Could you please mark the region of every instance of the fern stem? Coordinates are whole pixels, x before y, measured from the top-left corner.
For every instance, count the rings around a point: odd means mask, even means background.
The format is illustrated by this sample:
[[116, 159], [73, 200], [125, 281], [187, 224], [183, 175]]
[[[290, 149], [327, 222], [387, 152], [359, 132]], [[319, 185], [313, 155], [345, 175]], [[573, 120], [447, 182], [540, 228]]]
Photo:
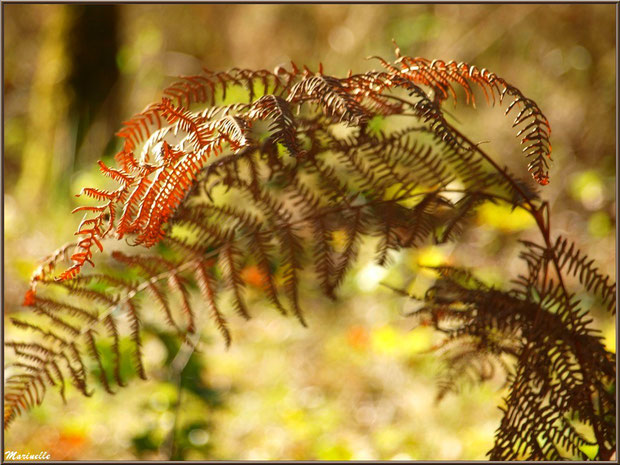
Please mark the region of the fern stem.
[[[541, 234], [547, 250], [551, 253], [551, 260], [554, 266], [559, 284], [565, 301], [568, 307], [570, 302], [570, 295], [566, 288], [560, 266], [559, 261], [550, 238], [550, 219], [548, 202], [544, 201], [538, 209], [522, 189], [492, 158], [458, 130], [448, 123], [445, 124], [475, 150], [481, 156], [519, 193], [530, 208], [526, 210], [531, 214], [535, 221]], [[597, 421], [592, 421], [592, 426], [599, 448], [599, 456], [609, 456], [611, 451], [606, 449], [604, 438]], [[587, 373], [584, 369], [585, 365], [580, 351], [578, 348], [575, 353], [582, 375], [586, 380]], [[577, 323], [573, 311], [568, 312], [572, 329], [575, 329]], [[548, 261], [546, 261], [544, 274], [546, 280], [547, 273]], [[539, 305], [539, 312], [544, 311]], [[593, 412], [595, 406], [591, 405]], [[590, 394], [590, 403], [592, 402]]]

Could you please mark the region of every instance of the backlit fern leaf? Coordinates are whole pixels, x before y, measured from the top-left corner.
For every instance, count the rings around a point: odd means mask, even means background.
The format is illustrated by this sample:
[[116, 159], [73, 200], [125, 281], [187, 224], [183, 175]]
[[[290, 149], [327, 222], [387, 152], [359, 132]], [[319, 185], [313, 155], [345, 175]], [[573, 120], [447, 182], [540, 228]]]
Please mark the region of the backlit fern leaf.
[[[307, 316], [302, 310], [302, 293], [316, 281], [323, 293], [333, 299], [355, 261], [365, 237], [377, 240], [376, 260], [383, 266], [396, 251], [433, 243], [458, 242], [476, 208], [486, 202], [502, 203], [534, 215], [545, 239], [549, 236], [543, 213], [548, 208], [531, 186], [500, 166], [445, 118], [442, 105], [460, 87], [471, 104], [478, 86], [490, 102], [511, 98], [507, 112], [519, 111], [515, 120], [533, 177], [542, 185], [547, 183], [550, 126], [538, 106], [498, 75], [461, 63], [398, 56], [393, 64], [381, 59], [384, 69], [339, 78], [294, 65], [270, 71], [242, 69], [184, 77], [164, 90], [163, 97], [126, 122], [118, 134], [124, 141], [113, 168], [99, 162], [101, 174], [118, 184], [116, 191], [87, 186], [81, 193], [101, 203], [75, 209], [85, 215], [77, 230], [78, 243], [63, 246], [44, 260], [33, 276], [24, 300], [32, 316], [11, 320], [24, 339], [6, 341], [16, 358], [5, 384], [5, 425], [42, 400], [48, 387], [56, 386], [64, 397], [66, 382], [85, 395], [91, 395], [90, 378], [110, 394], [131, 381], [131, 376], [147, 377], [142, 336], [147, 325], [163, 323], [183, 341], [203, 326], [195, 296], [198, 292], [226, 346], [231, 340], [224, 289], [232, 293], [233, 310], [248, 319], [250, 286], [245, 271], [252, 266], [260, 275], [251, 283], [283, 315], [291, 313], [305, 326]], [[606, 389], [615, 375], [614, 356], [605, 350], [579, 303], [559, 278], [564, 274], [577, 276], [585, 290], [598, 294], [607, 308], [615, 307], [615, 285], [566, 240], [559, 238], [555, 245], [525, 242], [522, 254], [528, 269], [508, 292], [490, 288], [465, 271], [447, 267], [434, 269], [440, 277], [430, 288], [416, 317], [447, 336], [440, 348], [449, 367], [439, 395], [452, 391], [460, 377], [488, 380], [499, 366], [508, 376], [509, 393], [491, 457], [547, 459], [583, 456], [582, 446], [590, 444], [571, 424], [574, 413], [592, 427], [600, 457], [609, 457], [616, 428], [607, 420], [616, 402]], [[139, 253], [117, 242], [115, 251], [96, 260], [92, 253], [114, 244], [113, 239], [126, 239]], [[247, 91], [249, 101], [229, 103], [231, 86]], [[133, 373], [120, 376], [124, 358], [131, 358]], [[389, 121], [406, 121], [395, 130], [387, 130]], [[99, 261], [96, 274], [83, 265]]]
[[[485, 359], [509, 356], [516, 359], [516, 370], [509, 373], [508, 380], [510, 388], [501, 425], [496, 434], [496, 443], [490, 454], [491, 460], [560, 460], [567, 454], [586, 459], [581, 446], [593, 444], [582, 437], [574, 428], [571, 420], [578, 418], [592, 427], [596, 440], [595, 445], [613, 444], [615, 427], [606, 421], [615, 405], [609, 387], [615, 378], [615, 356], [604, 349], [599, 337], [589, 330], [578, 302], [571, 296], [564, 297], [559, 295], [537, 302], [487, 287], [466, 273], [448, 268], [436, 269], [443, 278], [426, 293], [424, 306], [415, 313], [416, 318], [428, 318], [431, 323], [448, 336], [442, 347], [449, 344], [458, 351], [447, 351], [446, 360], [450, 367], [450, 383], [441, 389], [451, 389], [457, 378], [476, 366], [483, 367]], [[478, 372], [481, 378], [485, 377], [484, 372]]]
[[569, 275], [577, 276], [580, 282], [586, 290], [593, 292], [601, 297], [608, 310], [615, 313], [616, 305], [616, 283], [611, 281], [610, 277], [603, 274], [594, 266], [595, 261], [590, 259], [584, 254], [572, 243], [567, 239], [560, 236], [557, 239], [552, 252], [557, 256], [559, 262], [559, 266]]

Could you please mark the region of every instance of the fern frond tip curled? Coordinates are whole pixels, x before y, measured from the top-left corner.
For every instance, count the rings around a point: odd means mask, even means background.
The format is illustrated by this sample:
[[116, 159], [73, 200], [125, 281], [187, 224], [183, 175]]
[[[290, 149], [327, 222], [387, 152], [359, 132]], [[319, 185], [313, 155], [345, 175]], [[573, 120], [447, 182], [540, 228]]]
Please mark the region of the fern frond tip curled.
[[528, 169], [535, 180], [541, 185], [545, 185], [549, 183], [547, 160], [551, 159], [551, 145], [549, 140], [551, 132], [551, 128], [549, 122], [535, 102], [524, 96], [520, 90], [495, 74], [485, 69], [480, 69], [467, 63], [445, 62], [441, 60], [430, 60], [418, 57], [414, 58], [401, 56], [392, 65], [381, 59], [383, 66], [390, 72], [396, 72], [414, 82], [429, 86], [434, 90], [439, 103], [451, 97], [456, 101], [456, 95], [453, 84], [459, 85], [465, 92], [467, 102], [475, 106], [475, 98], [472, 86], [477, 86], [483, 91], [487, 102], [502, 102], [507, 97], [512, 98], [505, 113], [507, 116], [514, 109], [519, 110], [512, 126], [522, 128], [518, 131], [517, 136], [523, 136], [520, 143], [525, 146], [523, 150], [532, 161], [528, 164]]
[[[124, 141], [112, 167], [99, 160], [99, 173], [114, 184], [114, 188], [86, 187], [78, 194], [97, 203], [72, 210], [84, 216], [76, 231], [77, 241], [54, 252], [35, 272], [23, 302], [43, 323], [14, 323], [21, 330], [33, 332], [46, 344], [14, 346], [18, 358], [37, 363], [37, 373], [49, 388], [65, 378], [86, 396], [92, 393], [85, 383], [92, 370], [96, 381], [109, 393], [126, 384], [120, 368], [126, 354], [119, 348], [128, 342], [134, 374], [145, 379], [141, 339], [154, 313], [179, 340], [199, 332], [207, 315], [228, 347], [232, 341], [229, 318], [249, 319], [254, 312], [250, 305], [259, 291], [281, 315], [293, 315], [306, 327], [302, 292], [311, 271], [324, 295], [334, 299], [359, 255], [365, 238], [377, 239], [376, 261], [385, 266], [402, 249], [459, 239], [476, 206], [495, 197], [484, 189], [500, 190], [510, 199], [523, 190], [506, 170], [495, 176], [488, 173], [497, 166], [486, 154], [447, 121], [441, 104], [452, 97], [456, 103], [456, 86], [464, 89], [468, 103], [474, 104], [474, 88], [480, 88], [489, 101], [512, 99], [507, 112], [518, 110], [515, 122], [533, 177], [541, 184], [547, 183], [550, 126], [536, 104], [495, 74], [466, 64], [402, 56], [395, 43], [396, 62], [390, 63], [376, 56], [384, 69], [339, 77], [326, 74], [321, 63], [316, 73], [305, 66], [278, 67], [275, 71], [238, 69], [182, 77], [164, 90], [161, 101], [153, 102], [125, 123], [117, 134]], [[574, 257], [591, 287], [608, 293], [609, 285], [579, 257]], [[24, 401], [39, 385], [20, 385], [9, 419], [33, 405]], [[131, 254], [108, 249], [116, 239], [139, 247]], [[250, 99], [228, 104], [232, 88], [241, 89]], [[390, 122], [408, 122], [403, 130], [390, 131]], [[103, 263], [102, 272], [94, 273], [85, 264]], [[199, 293], [206, 312], [201, 314], [193, 295]], [[454, 181], [463, 186], [459, 193], [450, 188]], [[156, 312], [148, 312], [146, 304], [154, 304]], [[248, 268], [261, 278], [249, 277]], [[119, 314], [129, 323], [120, 324]], [[464, 197], [455, 203], [454, 194]]]
[[[234, 153], [251, 144], [248, 128], [256, 121], [269, 119], [272, 143], [282, 144], [293, 157], [306, 154], [297, 137], [298, 118], [292, 115], [291, 107], [312, 106], [319, 117], [357, 127], [365, 127], [370, 118], [377, 115], [406, 113], [408, 107], [391, 98], [390, 91], [403, 87], [422, 101], [411, 106], [440, 139], [467, 150], [445, 123], [439, 104], [451, 97], [456, 101], [455, 85], [464, 89], [468, 103], [475, 104], [473, 87], [479, 87], [488, 101], [512, 99], [505, 114], [518, 110], [513, 126], [518, 127], [524, 152], [529, 161], [528, 169], [539, 184], [548, 185], [548, 160], [551, 152], [549, 123], [534, 101], [524, 96], [521, 91], [493, 73], [468, 64], [403, 56], [394, 40], [396, 61], [392, 64], [377, 56], [386, 72], [338, 78], [324, 74], [322, 64], [316, 74], [304, 66], [302, 71], [292, 63], [292, 71], [279, 67], [274, 72], [237, 69], [219, 73], [206, 70], [203, 75], [183, 77], [164, 90], [162, 101], [150, 105], [124, 124], [118, 134], [124, 141], [123, 148], [115, 157], [120, 167], [112, 168], [99, 161], [100, 172], [120, 185], [115, 191], [86, 187], [80, 193], [104, 203], [95, 207], [77, 207], [74, 212], [89, 212], [95, 216], [82, 222], [76, 234], [82, 237], [72, 258], [74, 264], [59, 276], [59, 280], [69, 280], [80, 274], [85, 263], [92, 263], [93, 246], [102, 251], [101, 240], [111, 232], [119, 239], [132, 234], [138, 244], [151, 247], [165, 237], [167, 223], [194, 184], [199, 173], [211, 163], [210, 155], [219, 155], [227, 148]], [[228, 87], [242, 87], [250, 91], [250, 104], [216, 105], [218, 90], [225, 99]], [[419, 85], [427, 86], [434, 92], [437, 105], [429, 100]], [[189, 106], [196, 103], [211, 105], [206, 111], [191, 111]], [[256, 82], [262, 83], [264, 95], [258, 97]], [[139, 160], [133, 155], [141, 144], [143, 153]]]

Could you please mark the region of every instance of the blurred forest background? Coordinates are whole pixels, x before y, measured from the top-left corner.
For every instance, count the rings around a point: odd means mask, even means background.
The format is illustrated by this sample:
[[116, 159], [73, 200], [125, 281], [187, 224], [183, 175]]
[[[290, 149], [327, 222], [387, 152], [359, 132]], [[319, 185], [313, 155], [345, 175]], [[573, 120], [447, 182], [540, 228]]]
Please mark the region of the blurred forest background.
[[[393, 59], [392, 37], [406, 55], [470, 62], [498, 73], [538, 103], [552, 124], [553, 164], [550, 183], [541, 193], [552, 205], [552, 231], [570, 237], [615, 279], [615, 153], [616, 5], [500, 5], [160, 5], [132, 4], [99, 6], [27, 4], [4, 4], [4, 324], [10, 338], [9, 318], [18, 312], [28, 279], [38, 260], [71, 238], [80, 218], [69, 213], [79, 202], [72, 194], [100, 182], [96, 160], [111, 160], [120, 142], [113, 136], [121, 123], [159, 97], [161, 89], [177, 75], [199, 73], [202, 66], [215, 71], [236, 67], [270, 68], [293, 61], [315, 69], [321, 61], [327, 74], [341, 75], [376, 68], [379, 64], [364, 59], [371, 54]], [[436, 355], [427, 351], [440, 339], [427, 328], [416, 328], [406, 315], [409, 302], [379, 284], [416, 287], [416, 280], [430, 279], [418, 267], [424, 264], [461, 263], [475, 268], [486, 278], [502, 286], [520, 270], [514, 239], [537, 237], [528, 219], [503, 207], [481, 207], [465, 247], [429, 247], [400, 254], [387, 272], [372, 263], [372, 250], [362, 255], [334, 304], [310, 291], [303, 297], [311, 326], [305, 330], [293, 319], [282, 318], [257, 299], [251, 322], [232, 321], [233, 344], [229, 351], [210, 328], [204, 335], [213, 341], [189, 361], [181, 393], [167, 377], [167, 367], [179, 346], [166, 334], [152, 330], [144, 341], [149, 381], [136, 381], [113, 397], [100, 390], [90, 399], [71, 394], [65, 406], [56, 392], [49, 392], [44, 404], [16, 421], [5, 437], [5, 449], [29, 454], [47, 450], [56, 460], [95, 459], [485, 459], [500, 418], [501, 382], [465, 387], [462, 392], [435, 403], [437, 374], [441, 367]], [[484, 149], [522, 176], [527, 176], [518, 144], [501, 109], [488, 109], [481, 98], [478, 111], [462, 107], [448, 108], [462, 130], [476, 141], [488, 141]], [[596, 308], [592, 314], [610, 349], [615, 351], [615, 322]]]

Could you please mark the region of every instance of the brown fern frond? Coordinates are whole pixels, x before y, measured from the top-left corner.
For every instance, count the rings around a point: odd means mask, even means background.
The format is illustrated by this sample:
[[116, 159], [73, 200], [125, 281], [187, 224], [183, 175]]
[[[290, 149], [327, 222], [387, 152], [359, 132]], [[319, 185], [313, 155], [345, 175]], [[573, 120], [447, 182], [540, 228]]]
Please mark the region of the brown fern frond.
[[128, 311], [127, 313], [131, 328], [131, 337], [134, 343], [134, 361], [136, 369], [136, 372], [140, 378], [147, 379], [146, 373], [144, 368], [142, 352], [141, 348], [142, 344], [140, 326], [141, 328], [141, 319], [139, 315], [137, 303], [131, 299], [127, 299], [126, 304]]
[[107, 315], [104, 321], [104, 325], [108, 331], [109, 335], [113, 338], [112, 350], [114, 354], [114, 377], [117, 384], [122, 387], [126, 385], [121, 376], [121, 364], [120, 341], [119, 333], [117, 325], [111, 315]]
[[303, 247], [299, 238], [295, 233], [291, 225], [286, 224], [282, 224], [278, 232], [281, 243], [281, 251], [283, 255], [283, 261], [281, 265], [283, 282], [285, 292], [292, 306], [292, 310], [297, 318], [303, 326], [307, 326], [301, 309], [299, 303], [299, 279], [298, 274], [301, 267], [301, 263], [303, 251]]
[[594, 260], [591, 260], [577, 248], [575, 244], [570, 242], [560, 235], [553, 246], [548, 248], [530, 241], [521, 241], [525, 248], [519, 256], [527, 263], [528, 269], [527, 275], [519, 275], [515, 282], [521, 287], [521, 291], [524, 295], [531, 296], [535, 293], [539, 295], [541, 299], [547, 296], [551, 296], [555, 299], [561, 301], [565, 299], [565, 293], [564, 284], [553, 278], [547, 270], [557, 263], [556, 273], [563, 273], [577, 277], [579, 282], [585, 290], [599, 296], [608, 311], [615, 313], [616, 300], [615, 296], [616, 288], [616, 283], [612, 281], [610, 277], [601, 273], [594, 265]]
[[66, 332], [73, 337], [78, 336], [80, 333], [79, 329], [75, 326], [62, 318], [55, 315], [39, 305], [35, 304], [32, 307], [34, 313], [45, 316], [51, 320], [51, 323], [62, 329]]
[[[424, 307], [416, 313], [430, 313], [432, 324], [448, 336], [442, 348], [450, 347], [447, 358], [452, 380], [462, 372], [474, 368], [490, 355], [495, 358], [505, 354], [517, 359], [516, 371], [510, 372], [508, 378], [510, 389], [502, 422], [497, 432], [495, 445], [490, 454], [492, 460], [550, 460], [563, 458], [557, 447], [569, 443], [582, 445], [586, 443], [569, 421], [577, 416], [592, 427], [600, 445], [612, 431], [600, 412], [596, 412], [592, 397], [609, 398], [607, 387], [615, 376], [613, 355], [605, 351], [599, 338], [591, 334], [574, 298], [564, 299], [560, 291], [551, 293], [540, 302], [520, 298], [516, 294], [506, 293], [487, 287], [466, 271], [447, 267], [436, 268], [443, 278], [426, 293]], [[584, 457], [582, 450], [573, 446], [571, 451], [575, 456]], [[541, 438], [553, 446], [541, 448], [537, 441]], [[442, 392], [453, 387], [451, 382], [442, 385]], [[447, 320], [453, 323], [448, 326], [440, 326]], [[576, 319], [579, 324], [568, 324]], [[569, 312], [575, 319], [568, 318]]]
[[332, 248], [330, 244], [331, 237], [331, 233], [329, 229], [324, 215], [319, 214], [312, 222], [314, 230], [314, 246], [313, 255], [315, 263], [315, 269], [319, 282], [319, 284], [325, 294], [330, 298], [335, 299], [333, 292], [332, 279], [333, 272], [335, 267]]
[[35, 304], [53, 312], [65, 312], [72, 316], [84, 319], [88, 322], [93, 322], [97, 321], [97, 314], [90, 310], [73, 305], [47, 298], [37, 296], [36, 299]]
[[253, 255], [255, 256], [259, 267], [265, 279], [265, 284], [264, 289], [270, 301], [283, 315], [287, 314], [278, 297], [278, 294], [274, 280], [271, 264], [272, 261], [270, 255], [272, 247], [270, 243], [270, 236], [267, 232], [254, 230], [252, 234], [248, 236], [248, 245], [252, 250]]
[[93, 334], [92, 330], [88, 330], [85, 335], [86, 341], [90, 356], [96, 361], [98, 369], [98, 373], [99, 379], [102, 385], [106, 391], [110, 394], [114, 394], [114, 391], [112, 391], [110, 386], [100, 353], [96, 345], [96, 341]]
[[560, 269], [565, 271], [568, 275], [577, 276], [580, 282], [586, 290], [595, 293], [601, 297], [608, 310], [615, 313], [616, 301], [616, 283], [611, 281], [610, 277], [603, 274], [594, 266], [595, 261], [590, 259], [577, 248], [575, 244], [570, 242], [566, 238], [559, 236], [556, 240], [552, 252], [558, 259]]
[[11, 318], [11, 322], [18, 328], [23, 329], [27, 329], [41, 334], [45, 338], [49, 338], [55, 342], [59, 342], [61, 346], [67, 345], [67, 339], [60, 336], [52, 330], [45, 330], [37, 325], [29, 323], [25, 321], [20, 320], [16, 318]]
[[180, 276], [174, 269], [171, 265], [171, 272], [168, 281], [170, 287], [181, 297], [182, 309], [187, 318], [187, 332], [192, 333], [195, 331], [195, 315], [189, 301], [189, 293], [187, 289], [186, 280]]
[[240, 254], [234, 242], [234, 237], [229, 237], [227, 241], [223, 244], [222, 251], [222, 267], [228, 278], [228, 285], [233, 292], [234, 302], [234, 306], [237, 313], [245, 319], [251, 319], [242, 297], [244, 282], [241, 276], [238, 262], [238, 258]]
[[347, 226], [345, 230], [347, 235], [345, 247], [341, 254], [338, 263], [335, 265], [330, 284], [330, 294], [339, 287], [343, 280], [347, 271], [350, 269], [358, 254], [361, 237], [368, 232], [368, 225], [363, 211], [360, 207], [352, 211], [350, 220], [346, 222]]
[[307, 101], [318, 103], [322, 108], [326, 116], [337, 118], [338, 121], [357, 126], [364, 123], [368, 119], [368, 115], [364, 110], [346, 90], [346, 89], [339, 80], [330, 76], [317, 75], [304, 79], [291, 88], [287, 101], [296, 104], [301, 104]]
[[451, 83], [459, 85], [466, 93], [468, 103], [475, 103], [473, 92], [469, 82], [473, 83], [482, 89], [488, 102], [492, 97], [493, 103], [498, 99], [500, 103], [508, 96], [512, 99], [507, 108], [506, 115], [516, 108], [519, 109], [516, 117], [513, 123], [513, 127], [520, 127], [516, 137], [521, 137], [521, 143], [524, 147], [523, 151], [529, 160], [528, 169], [538, 183], [544, 185], [548, 184], [548, 160], [550, 160], [551, 148], [549, 138], [551, 133], [550, 124], [536, 103], [522, 94], [520, 90], [493, 73], [485, 69], [479, 69], [466, 63], [446, 62], [439, 60], [430, 61], [424, 58], [415, 58], [403, 56], [397, 59], [394, 64], [387, 68], [391, 71], [398, 70], [399, 74], [414, 82], [418, 82], [430, 87], [436, 92], [439, 103], [451, 96], [456, 100], [456, 95]]
[[211, 311], [211, 315], [215, 322], [217, 327], [224, 339], [227, 347], [231, 345], [231, 337], [226, 320], [218, 308], [216, 301], [216, 288], [215, 279], [210, 270], [212, 265], [203, 261], [198, 261], [196, 264], [196, 275], [202, 296], [208, 304]]
[[456, 240], [462, 233], [464, 229], [464, 224], [474, 213], [475, 208], [482, 203], [490, 199], [485, 196], [478, 193], [474, 193], [470, 194], [465, 194], [462, 198], [458, 200], [454, 206], [453, 212], [446, 223], [437, 242], [439, 243], [452, 242]]
[[297, 136], [296, 122], [291, 110], [289, 102], [275, 95], [265, 95], [254, 103], [248, 113], [248, 117], [252, 120], [257, 120], [274, 119], [269, 128], [273, 141], [282, 143], [293, 157], [303, 156], [304, 152], [301, 148]]
[[[142, 340], [143, 328], [162, 323], [182, 340], [202, 325], [192, 294], [198, 290], [227, 346], [231, 340], [225, 305], [218, 297], [224, 288], [232, 293], [231, 306], [244, 319], [253, 313], [244, 300], [247, 284], [261, 291], [283, 315], [286, 307], [305, 325], [300, 304], [310, 268], [322, 293], [333, 298], [357, 258], [363, 238], [378, 238], [377, 259], [384, 266], [402, 249], [460, 240], [476, 207], [483, 202], [502, 202], [533, 215], [545, 243], [525, 242], [522, 254], [528, 268], [507, 292], [489, 287], [461, 268], [437, 267], [438, 278], [412, 316], [446, 336], [436, 349], [448, 365], [439, 395], [458, 389], [460, 381], [480, 382], [508, 372], [505, 410], [491, 458], [532, 459], [584, 458], [582, 446], [590, 444], [573, 424], [576, 417], [592, 430], [602, 458], [615, 446], [615, 425], [609, 419], [616, 406], [610, 387], [615, 376], [614, 355], [606, 351], [582, 303], [568, 290], [566, 277], [575, 276], [587, 293], [599, 297], [607, 308], [615, 307], [615, 284], [565, 238], [551, 245], [547, 205], [533, 188], [498, 163], [447, 119], [441, 104], [462, 90], [473, 105], [476, 87], [492, 102], [510, 99], [507, 112], [517, 112], [514, 123], [530, 164], [529, 170], [540, 184], [547, 184], [550, 128], [538, 105], [495, 74], [461, 63], [405, 57], [398, 50], [395, 63], [380, 60], [384, 69], [340, 78], [294, 65], [270, 71], [241, 69], [183, 77], [164, 90], [163, 98], [129, 120], [118, 133], [124, 140], [114, 168], [99, 161], [100, 173], [118, 184], [117, 188], [85, 187], [81, 193], [99, 202], [74, 209], [85, 215], [76, 232], [79, 241], [56, 251], [36, 270], [23, 300], [33, 318], [12, 320], [17, 330], [29, 332], [29, 341], [7, 343], [15, 358], [7, 384], [4, 413], [7, 423], [42, 400], [47, 388], [55, 385], [64, 397], [65, 379], [85, 395], [93, 394], [86, 382], [93, 373], [109, 393], [129, 380], [121, 377], [122, 342], [129, 341], [134, 373], [145, 379]], [[140, 248], [140, 253], [98, 254], [104, 266], [95, 274], [84, 265], [117, 238]], [[250, 101], [230, 102], [231, 87], [246, 89]], [[152, 313], [146, 302], [161, 307]]]
[[[92, 392], [89, 392], [87, 386], [87, 378], [86, 380], [87, 371], [81, 354], [77, 347], [75, 342], [71, 342], [69, 346], [71, 350], [70, 356], [63, 353], [61, 355], [65, 361], [73, 380], [74, 384], [84, 395], [88, 397], [92, 395]], [[77, 369], [73, 367], [73, 363], [77, 364]], [[71, 360], [69, 360], [69, 356]]]

